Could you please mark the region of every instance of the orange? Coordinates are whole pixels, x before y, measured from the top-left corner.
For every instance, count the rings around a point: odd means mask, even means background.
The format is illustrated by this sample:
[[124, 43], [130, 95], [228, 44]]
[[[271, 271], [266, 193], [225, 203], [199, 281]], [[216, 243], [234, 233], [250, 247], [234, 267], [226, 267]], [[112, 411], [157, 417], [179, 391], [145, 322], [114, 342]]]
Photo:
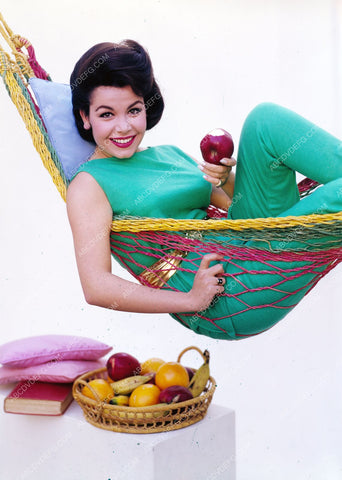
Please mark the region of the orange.
[[141, 375], [144, 375], [148, 373], [156, 373], [160, 366], [166, 362], [160, 358], [152, 357], [141, 364]]
[[177, 362], [167, 362], [160, 366], [156, 374], [155, 379], [155, 384], [162, 390], [170, 386], [179, 385], [184, 387], [188, 387], [189, 383], [189, 376], [187, 371], [184, 366]]
[[129, 407], [142, 407], [152, 405], [159, 403], [160, 390], [157, 385], [151, 384], [143, 384], [134, 389], [130, 396], [129, 401]]
[[[97, 394], [100, 400], [108, 402], [114, 395], [113, 389], [107, 381], [103, 379], [95, 379], [88, 382], [88, 384]], [[92, 399], [99, 400], [95, 396], [92, 391], [87, 385], [82, 388], [82, 394]]]

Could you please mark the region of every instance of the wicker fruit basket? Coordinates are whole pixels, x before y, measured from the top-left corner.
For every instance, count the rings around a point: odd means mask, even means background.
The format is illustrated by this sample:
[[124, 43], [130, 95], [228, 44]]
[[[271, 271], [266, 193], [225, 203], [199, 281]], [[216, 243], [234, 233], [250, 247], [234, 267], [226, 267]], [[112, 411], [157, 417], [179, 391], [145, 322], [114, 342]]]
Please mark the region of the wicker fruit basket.
[[[199, 396], [186, 401], [167, 405], [163, 404], [143, 407], [134, 407], [111, 405], [100, 400], [94, 400], [82, 394], [83, 387], [87, 385], [89, 381], [98, 378], [107, 379], [107, 368], [102, 368], [86, 373], [75, 380], [73, 387], [73, 395], [76, 401], [82, 408], [85, 419], [91, 424], [100, 428], [117, 432], [132, 433], [153, 433], [164, 432], [179, 429], [193, 424], [204, 418], [214, 393], [216, 387], [214, 379], [210, 376], [204, 390]], [[194, 349], [198, 351], [204, 359], [202, 352], [196, 347], [188, 347], [179, 354], [177, 361], [179, 362], [186, 351]]]

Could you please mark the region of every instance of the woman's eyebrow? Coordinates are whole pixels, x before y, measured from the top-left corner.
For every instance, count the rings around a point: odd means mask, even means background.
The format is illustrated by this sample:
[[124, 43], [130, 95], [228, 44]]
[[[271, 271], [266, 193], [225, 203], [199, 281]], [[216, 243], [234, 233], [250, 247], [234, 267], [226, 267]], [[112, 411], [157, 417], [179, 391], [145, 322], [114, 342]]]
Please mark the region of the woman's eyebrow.
[[145, 103], [143, 102], [144, 101], [138, 100], [136, 101], [132, 104], [129, 106], [128, 105], [128, 109], [129, 109], [136, 105], [136, 104], [140, 104], [139, 103], [143, 105]]
[[[102, 108], [113, 111], [115, 110], [112, 107], [104, 105], [100, 105], [100, 106], [96, 108], [95, 112]], [[127, 107], [128, 110], [135, 106], [137, 104], [144, 104], [143, 101], [139, 100], [137, 100]]]
[[104, 105], [100, 105], [102, 106], [97, 107], [95, 111], [96, 113], [99, 109], [103, 108], [109, 110], [113, 110], [112, 107]]

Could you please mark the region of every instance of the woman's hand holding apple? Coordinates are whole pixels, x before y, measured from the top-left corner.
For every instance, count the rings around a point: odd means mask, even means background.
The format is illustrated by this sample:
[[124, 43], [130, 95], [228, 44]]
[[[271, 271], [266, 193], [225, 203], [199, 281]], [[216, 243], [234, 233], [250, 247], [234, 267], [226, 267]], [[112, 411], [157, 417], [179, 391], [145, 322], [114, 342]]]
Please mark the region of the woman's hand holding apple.
[[232, 156], [234, 149], [234, 144], [231, 135], [223, 129], [215, 129], [207, 134], [202, 140], [200, 144], [201, 151], [204, 161], [199, 166], [199, 167], [205, 175], [204, 178], [215, 186], [220, 187], [226, 183], [230, 174], [232, 167], [236, 165], [236, 160], [230, 157]]
[[[233, 158], [223, 158], [220, 160], [220, 164], [217, 165], [206, 162], [202, 162], [199, 167], [204, 174], [204, 178], [214, 186], [223, 186], [226, 182], [230, 174], [232, 167], [236, 165], [236, 160]], [[217, 184], [221, 181], [221, 185]]]

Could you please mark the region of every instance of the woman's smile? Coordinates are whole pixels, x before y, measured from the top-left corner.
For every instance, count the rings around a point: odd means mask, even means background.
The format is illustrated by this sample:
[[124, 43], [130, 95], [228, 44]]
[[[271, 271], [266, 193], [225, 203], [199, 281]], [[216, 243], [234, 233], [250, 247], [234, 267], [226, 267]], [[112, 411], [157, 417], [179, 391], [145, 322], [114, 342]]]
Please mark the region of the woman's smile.
[[134, 138], [135, 140], [136, 136], [129, 136], [131, 137], [112, 138], [110, 139], [112, 143], [120, 148], [127, 148], [131, 146], [134, 141]]

